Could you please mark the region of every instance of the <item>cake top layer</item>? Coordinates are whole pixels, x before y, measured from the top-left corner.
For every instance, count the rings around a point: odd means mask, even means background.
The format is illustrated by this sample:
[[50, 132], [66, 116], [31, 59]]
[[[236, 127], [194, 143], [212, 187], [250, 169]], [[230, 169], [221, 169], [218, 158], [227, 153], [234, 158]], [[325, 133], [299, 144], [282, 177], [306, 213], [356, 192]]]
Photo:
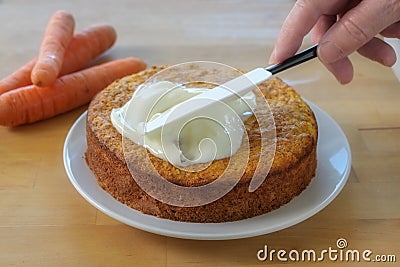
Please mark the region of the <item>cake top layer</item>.
[[[139, 73], [117, 80], [102, 91], [93, 99], [89, 107], [87, 121], [88, 130], [92, 131], [102, 145], [120, 161], [130, 161], [138, 171], [148, 175], [148, 170], [151, 166], [145, 166], [143, 157], [148, 157], [154, 167], [161, 176], [174, 183], [185, 186], [197, 186], [206, 184], [218, 178], [224, 171], [229, 163], [229, 158], [216, 160], [204, 170], [197, 172], [190, 172], [179, 169], [167, 162], [156, 157], [149, 153], [141, 146], [128, 142], [124, 138], [124, 145], [121, 136], [111, 123], [110, 116], [112, 109], [122, 107], [131, 97], [136, 88], [165, 67], [153, 67]], [[270, 172], [276, 173], [283, 172], [294, 165], [310, 153], [317, 143], [317, 124], [313, 112], [309, 107], [293, 89], [278, 78], [274, 78], [258, 86], [262, 93], [267, 100], [275, 121], [276, 133], [276, 148]], [[250, 154], [240, 148], [235, 157], [247, 161], [247, 166], [240, 182], [247, 182], [251, 179], [259, 161], [260, 157], [271, 157], [261, 152], [261, 136], [256, 118], [252, 116], [244, 122], [249, 139]], [[127, 159], [124, 149], [132, 151]], [[206, 76], [210, 73], [201, 73], [199, 75]], [[224, 81], [222, 73], [220, 81]], [[177, 72], [177, 76], [183, 74]]]

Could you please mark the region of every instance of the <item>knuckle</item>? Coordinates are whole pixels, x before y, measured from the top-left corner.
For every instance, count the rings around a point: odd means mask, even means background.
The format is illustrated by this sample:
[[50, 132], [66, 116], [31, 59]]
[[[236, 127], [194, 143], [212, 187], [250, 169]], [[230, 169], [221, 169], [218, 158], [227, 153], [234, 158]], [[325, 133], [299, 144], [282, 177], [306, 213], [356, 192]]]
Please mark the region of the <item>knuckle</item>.
[[339, 24], [340, 22], [345, 32], [352, 40], [357, 42], [360, 46], [366, 43], [371, 39], [368, 34], [362, 27], [358, 25], [358, 22], [351, 16], [346, 19], [339, 20]]

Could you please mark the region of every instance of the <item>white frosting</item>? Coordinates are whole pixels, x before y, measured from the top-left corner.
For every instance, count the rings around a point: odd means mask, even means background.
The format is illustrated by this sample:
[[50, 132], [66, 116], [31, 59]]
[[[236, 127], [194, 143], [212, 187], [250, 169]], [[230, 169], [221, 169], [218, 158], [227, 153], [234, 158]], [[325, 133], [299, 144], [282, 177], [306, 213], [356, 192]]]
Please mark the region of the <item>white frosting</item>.
[[152, 154], [177, 166], [183, 167], [194, 164], [205, 163], [232, 156], [240, 147], [245, 129], [243, 123], [251, 114], [256, 105], [255, 95], [251, 92], [241, 98], [237, 98], [225, 103], [217, 103], [211, 107], [196, 114], [187, 122], [177, 122], [160, 130], [148, 133], [144, 132], [145, 124], [174, 106], [209, 89], [201, 88], [190, 88], [167, 81], [162, 81], [140, 86], [129, 101], [123, 107], [112, 110], [111, 115], [112, 124], [122, 135], [137, 144], [146, 147]]

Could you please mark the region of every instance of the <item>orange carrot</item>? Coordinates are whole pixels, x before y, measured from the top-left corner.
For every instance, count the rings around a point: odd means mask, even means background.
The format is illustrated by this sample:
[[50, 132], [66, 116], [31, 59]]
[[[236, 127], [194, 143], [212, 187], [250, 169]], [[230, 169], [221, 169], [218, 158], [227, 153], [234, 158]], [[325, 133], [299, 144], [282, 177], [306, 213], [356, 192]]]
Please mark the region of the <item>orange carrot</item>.
[[143, 70], [146, 66], [142, 60], [130, 57], [125, 59], [116, 60], [89, 68], [83, 70], [78, 72], [66, 75], [58, 79], [52, 86], [44, 87], [39, 87], [31, 85], [10, 91], [0, 96], [0, 125], [9, 126], [15, 126], [28, 123], [32, 123], [44, 119], [63, 113], [87, 103], [100, 91], [113, 81], [124, 76]]
[[31, 79], [34, 84], [40, 86], [48, 86], [54, 83], [60, 72], [66, 50], [72, 38], [75, 25], [74, 19], [72, 15], [64, 11], [56, 11], [50, 19], [45, 31], [41, 45], [38, 60], [33, 69], [31, 75]]
[[87, 66], [89, 62], [104, 52], [108, 49], [115, 43], [117, 36], [115, 29], [109, 25], [96, 25], [98, 26], [93, 26], [75, 35], [72, 40], [66, 52], [65, 57], [60, 74], [63, 75], [71, 73], [81, 69]]
[[37, 57], [35, 57], [23, 66], [8, 76], [4, 78], [0, 81], [0, 95], [8, 91], [21, 87], [32, 84], [31, 79], [31, 72], [33, 68], [37, 61]]
[[[82, 69], [92, 60], [107, 50], [115, 43], [116, 37], [116, 33], [113, 27], [109, 25], [99, 25], [90, 27], [80, 33], [74, 35], [67, 49], [59, 76], [62, 76]], [[10, 75], [4, 78], [0, 82], [0, 95], [6, 92], [14, 89], [32, 84], [31, 79], [31, 73], [33, 68], [37, 61], [37, 57], [34, 58], [22, 67]]]

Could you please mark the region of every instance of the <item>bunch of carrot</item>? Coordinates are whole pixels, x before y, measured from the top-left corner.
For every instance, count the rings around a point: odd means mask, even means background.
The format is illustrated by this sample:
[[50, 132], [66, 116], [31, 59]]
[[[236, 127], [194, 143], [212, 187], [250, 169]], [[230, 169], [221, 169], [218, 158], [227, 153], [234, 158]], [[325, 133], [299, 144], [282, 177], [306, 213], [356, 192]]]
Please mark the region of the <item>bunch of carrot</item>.
[[113, 27], [106, 25], [93, 26], [79, 33], [74, 34], [75, 22], [72, 15], [64, 11], [57, 11], [50, 19], [45, 31], [41, 45], [39, 55], [10, 75], [0, 81], [0, 125], [13, 126], [29, 123], [52, 117], [88, 103], [95, 95], [113, 81], [124, 76], [146, 69], [146, 64], [140, 59], [131, 57], [112, 61], [84, 69], [91, 61], [110, 48], [116, 40], [116, 33]]

